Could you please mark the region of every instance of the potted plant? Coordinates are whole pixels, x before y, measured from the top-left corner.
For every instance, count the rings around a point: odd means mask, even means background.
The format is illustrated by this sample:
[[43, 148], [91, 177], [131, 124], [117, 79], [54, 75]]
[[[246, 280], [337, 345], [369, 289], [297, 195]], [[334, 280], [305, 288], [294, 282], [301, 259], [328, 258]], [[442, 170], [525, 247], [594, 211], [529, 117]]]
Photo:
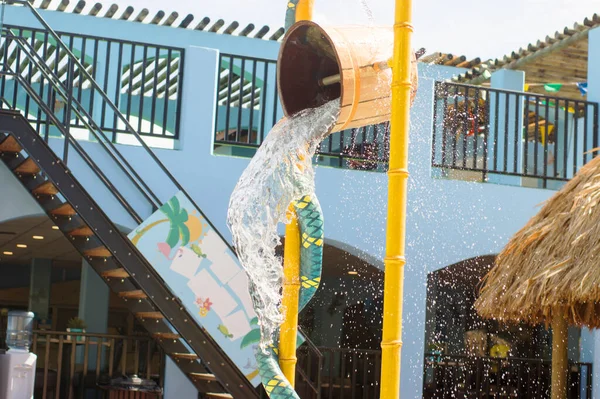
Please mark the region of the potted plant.
[[[69, 319], [67, 323], [67, 332], [78, 333], [85, 333], [86, 326], [85, 321], [77, 317], [76, 317]], [[84, 336], [76, 336], [75, 339], [77, 341], [82, 341], [86, 340]], [[67, 340], [71, 340], [71, 336], [67, 334]]]

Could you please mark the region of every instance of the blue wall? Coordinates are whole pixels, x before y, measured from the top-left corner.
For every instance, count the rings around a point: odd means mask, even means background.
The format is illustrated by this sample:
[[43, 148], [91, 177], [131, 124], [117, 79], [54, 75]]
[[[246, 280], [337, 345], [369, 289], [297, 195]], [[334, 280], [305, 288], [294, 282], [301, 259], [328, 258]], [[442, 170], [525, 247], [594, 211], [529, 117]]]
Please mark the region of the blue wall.
[[[402, 398], [413, 399], [421, 397], [425, 318], [426, 273], [475, 256], [499, 252], [508, 239], [535, 214], [538, 205], [551, 195], [553, 191], [518, 187], [440, 179], [432, 177], [431, 154], [433, 84], [437, 80], [448, 78], [458, 71], [452, 68], [422, 65], [420, 72], [420, 90], [413, 108], [410, 150], [410, 172], [407, 237], [407, 259], [405, 293]], [[217, 49], [224, 52], [275, 59], [278, 51], [278, 43], [208, 33], [51, 12], [44, 12], [50, 24], [63, 30], [142, 41], [152, 38], [157, 44], [174, 45], [186, 48], [181, 121], [181, 138], [176, 150], [156, 150], [157, 154], [220, 231], [230, 240], [230, 234], [226, 227], [226, 215], [229, 196], [249, 159], [212, 155], [218, 55]], [[386, 174], [319, 167], [317, 171], [317, 190], [326, 218], [327, 241], [381, 268], [385, 245], [385, 223], [387, 196], [387, 178]], [[39, 209], [20, 187], [13, 187], [17, 181], [0, 165], [0, 181], [2, 185], [0, 221], [17, 216], [40, 213]], [[87, 169], [79, 167], [75, 156], [69, 164], [76, 175], [97, 198], [101, 199], [109, 214], [118, 223], [131, 229], [137, 224], [117, 206], [115, 199], [103, 201], [110, 194], [97, 185]], [[120, 149], [142, 175], [148, 179], [165, 200], [177, 191], [173, 186], [166, 185], [156, 169], [147, 167], [147, 158], [138, 147], [120, 145]], [[8, 7], [6, 14], [7, 23], [24, 24], [27, 20], [23, 10]], [[128, 194], [129, 202], [140, 204], [146, 218], [152, 209], [144, 205], [140, 195], [131, 190]], [[105, 167], [116, 185], [124, 187], [125, 179], [106, 162]], [[88, 143], [85, 148], [93, 153], [99, 151], [98, 144]], [[63, 145], [60, 139], [51, 142], [58, 149]]]

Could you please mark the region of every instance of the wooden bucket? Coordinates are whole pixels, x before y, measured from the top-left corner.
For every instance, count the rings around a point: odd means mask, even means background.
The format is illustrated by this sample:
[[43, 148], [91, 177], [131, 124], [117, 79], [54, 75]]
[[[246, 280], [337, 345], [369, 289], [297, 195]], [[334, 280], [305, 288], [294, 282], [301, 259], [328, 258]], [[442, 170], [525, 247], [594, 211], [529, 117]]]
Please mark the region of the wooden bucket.
[[[317, 107], [337, 98], [341, 98], [341, 112], [332, 132], [390, 121], [392, 70], [386, 65], [392, 56], [394, 36], [392, 27], [375, 27], [351, 26], [324, 28], [311, 21], [301, 21], [291, 26], [283, 40], [279, 54], [278, 67], [278, 89], [281, 103], [286, 116], [292, 115], [304, 109]], [[413, 54], [411, 77], [411, 103], [416, 95], [418, 83], [416, 58]]]

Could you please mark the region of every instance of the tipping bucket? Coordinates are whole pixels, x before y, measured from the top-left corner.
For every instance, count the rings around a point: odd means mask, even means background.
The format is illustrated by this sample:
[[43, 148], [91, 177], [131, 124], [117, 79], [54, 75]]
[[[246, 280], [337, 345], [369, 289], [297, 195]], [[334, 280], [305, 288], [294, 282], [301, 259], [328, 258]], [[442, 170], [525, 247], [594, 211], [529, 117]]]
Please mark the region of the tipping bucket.
[[[349, 26], [329, 28], [324, 28], [311, 21], [301, 21], [291, 26], [281, 44], [278, 63], [278, 87], [280, 99], [285, 115], [290, 116], [304, 109], [317, 107], [337, 98], [341, 98], [341, 112], [332, 132], [384, 122], [390, 120], [391, 96], [391, 70], [387, 65], [392, 56], [394, 36], [392, 27], [378, 27]], [[411, 76], [411, 103], [416, 93], [418, 84], [416, 56], [413, 56]]]

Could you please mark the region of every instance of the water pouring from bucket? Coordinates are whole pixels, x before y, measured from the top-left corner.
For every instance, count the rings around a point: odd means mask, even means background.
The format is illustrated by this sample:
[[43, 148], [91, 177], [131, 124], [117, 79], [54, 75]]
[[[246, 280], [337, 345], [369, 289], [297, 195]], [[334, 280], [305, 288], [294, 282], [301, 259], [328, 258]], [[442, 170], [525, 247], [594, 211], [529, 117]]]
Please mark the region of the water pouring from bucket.
[[[385, 122], [390, 119], [391, 97], [391, 72], [388, 61], [393, 52], [393, 32], [391, 28], [361, 27], [324, 28], [312, 22], [302, 21], [293, 25], [288, 31], [282, 43], [278, 61], [278, 89], [285, 116], [270, 132], [242, 175], [231, 196], [227, 220], [239, 258], [249, 277], [251, 295], [261, 330], [261, 344], [256, 354], [263, 384], [271, 399], [297, 398], [292, 385], [285, 378], [279, 366], [277, 348], [279, 330], [283, 317], [280, 309], [283, 273], [282, 262], [275, 250], [280, 243], [277, 224], [289, 222], [288, 206], [292, 203], [298, 218], [301, 239], [299, 312], [310, 301], [320, 283], [324, 239], [322, 214], [315, 192], [312, 160], [320, 142], [333, 132]], [[413, 55], [410, 84], [413, 99], [417, 89], [417, 63]]]

